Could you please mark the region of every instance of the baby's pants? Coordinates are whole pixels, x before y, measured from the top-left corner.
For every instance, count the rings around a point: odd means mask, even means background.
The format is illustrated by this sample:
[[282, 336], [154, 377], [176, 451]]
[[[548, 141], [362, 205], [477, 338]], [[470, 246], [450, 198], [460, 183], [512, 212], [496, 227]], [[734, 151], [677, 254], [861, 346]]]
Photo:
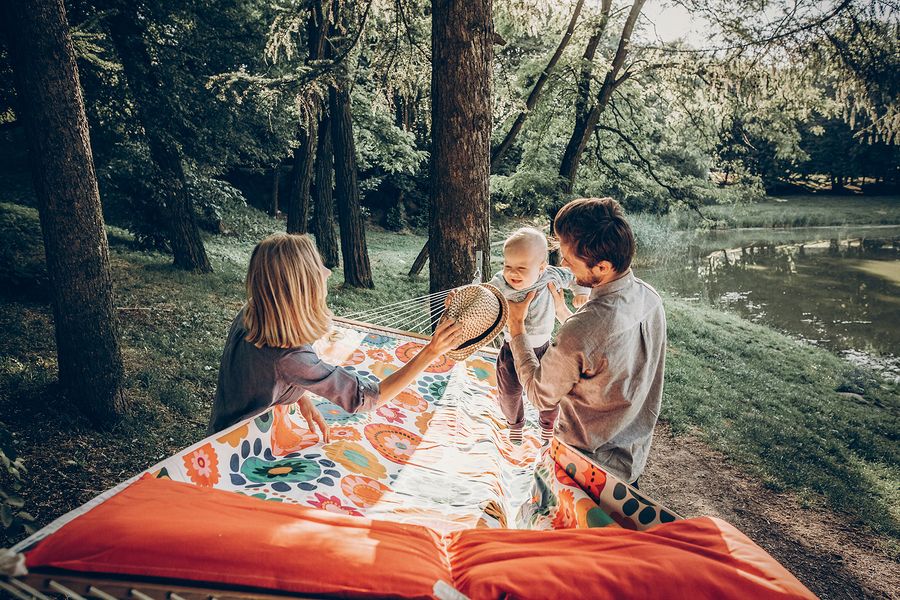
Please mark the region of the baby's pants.
[[[501, 409], [511, 429], [521, 429], [524, 425], [523, 389], [516, 372], [513, 356], [508, 342], [504, 342], [501, 348], [497, 362], [497, 375]], [[559, 410], [558, 406], [551, 410], [539, 411], [540, 426], [545, 429], [552, 429], [556, 420]], [[536, 356], [539, 361], [549, 347], [549, 341], [534, 350]]]

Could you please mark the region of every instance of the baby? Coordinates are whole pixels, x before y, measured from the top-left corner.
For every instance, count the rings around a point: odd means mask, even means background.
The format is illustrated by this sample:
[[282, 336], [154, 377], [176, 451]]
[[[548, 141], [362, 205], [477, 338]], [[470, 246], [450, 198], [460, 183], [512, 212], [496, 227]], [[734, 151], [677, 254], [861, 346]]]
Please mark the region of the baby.
[[[548, 347], [556, 319], [565, 320], [570, 313], [563, 303], [554, 302], [554, 295], [561, 296], [563, 288], [570, 288], [576, 293], [574, 303], [576, 307], [586, 302], [590, 289], [576, 285], [573, 274], [567, 269], [548, 265], [548, 244], [546, 236], [537, 229], [525, 227], [516, 231], [504, 242], [504, 264], [502, 272], [494, 276], [490, 283], [500, 289], [507, 299], [517, 302], [523, 300], [527, 293], [534, 290], [536, 294], [529, 307], [525, 322], [528, 340], [539, 360]], [[501, 348], [497, 363], [497, 375], [501, 409], [509, 425], [510, 441], [521, 444], [524, 422], [523, 390], [518, 378], [509, 343], [511, 339], [508, 329], [504, 329], [505, 340]], [[540, 412], [541, 440], [546, 444], [552, 437], [559, 408]], [[552, 284], [556, 290], [549, 289], [548, 284]]]

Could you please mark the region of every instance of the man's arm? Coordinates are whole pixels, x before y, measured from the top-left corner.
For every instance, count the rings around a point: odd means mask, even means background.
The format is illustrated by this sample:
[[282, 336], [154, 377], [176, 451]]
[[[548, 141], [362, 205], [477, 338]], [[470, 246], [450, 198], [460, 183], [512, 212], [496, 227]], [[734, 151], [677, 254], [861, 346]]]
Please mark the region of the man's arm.
[[551, 346], [539, 362], [528, 342], [524, 322], [531, 302], [536, 294], [532, 291], [528, 293], [522, 302], [509, 302], [508, 326], [512, 340], [510, 344], [519, 380], [530, 400], [539, 410], [547, 410], [557, 405], [579, 380], [581, 372], [579, 354], [566, 349], [570, 334], [565, 326], [561, 329], [556, 343]]
[[539, 361], [529, 345], [526, 335], [519, 335], [512, 338], [510, 345], [520, 383], [532, 404], [539, 410], [548, 410], [558, 405], [562, 398], [569, 393], [580, 378], [581, 372], [578, 357], [569, 356], [563, 348], [554, 342]]

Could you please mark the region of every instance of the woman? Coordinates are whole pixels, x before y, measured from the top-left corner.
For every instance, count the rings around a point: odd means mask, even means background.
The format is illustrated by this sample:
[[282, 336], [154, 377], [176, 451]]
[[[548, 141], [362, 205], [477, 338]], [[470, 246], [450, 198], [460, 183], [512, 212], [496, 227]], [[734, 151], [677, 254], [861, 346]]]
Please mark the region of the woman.
[[332, 313], [326, 305], [327, 279], [332, 272], [325, 268], [311, 239], [306, 235], [274, 234], [260, 242], [253, 251], [246, 279], [247, 301], [232, 323], [221, 359], [217, 391], [210, 419], [209, 434], [217, 432], [275, 405], [297, 403], [311, 430], [317, 425], [325, 442], [328, 437], [328, 428], [306, 391], [325, 398], [349, 412], [368, 411], [388, 403], [436, 359], [461, 343], [460, 326], [450, 321], [437, 328], [429, 344], [405, 365], [378, 383], [361, 379], [351, 371], [321, 361], [311, 344], [330, 330]]

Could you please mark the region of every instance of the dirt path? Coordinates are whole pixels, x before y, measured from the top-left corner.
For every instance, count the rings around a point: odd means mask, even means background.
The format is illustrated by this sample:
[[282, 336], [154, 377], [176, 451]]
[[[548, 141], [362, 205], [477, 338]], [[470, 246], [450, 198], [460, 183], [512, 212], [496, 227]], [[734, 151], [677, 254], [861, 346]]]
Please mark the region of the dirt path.
[[830, 511], [804, 508], [793, 494], [777, 493], [750, 479], [726, 461], [725, 457], [694, 437], [686, 436], [674, 437], [666, 426], [657, 427], [648, 467], [640, 481], [641, 489], [685, 516], [707, 515], [720, 517], [736, 526], [785, 566], [812, 591], [823, 599], [900, 598], [900, 567], [890, 556], [883, 539], [847, 522], [846, 518]]

